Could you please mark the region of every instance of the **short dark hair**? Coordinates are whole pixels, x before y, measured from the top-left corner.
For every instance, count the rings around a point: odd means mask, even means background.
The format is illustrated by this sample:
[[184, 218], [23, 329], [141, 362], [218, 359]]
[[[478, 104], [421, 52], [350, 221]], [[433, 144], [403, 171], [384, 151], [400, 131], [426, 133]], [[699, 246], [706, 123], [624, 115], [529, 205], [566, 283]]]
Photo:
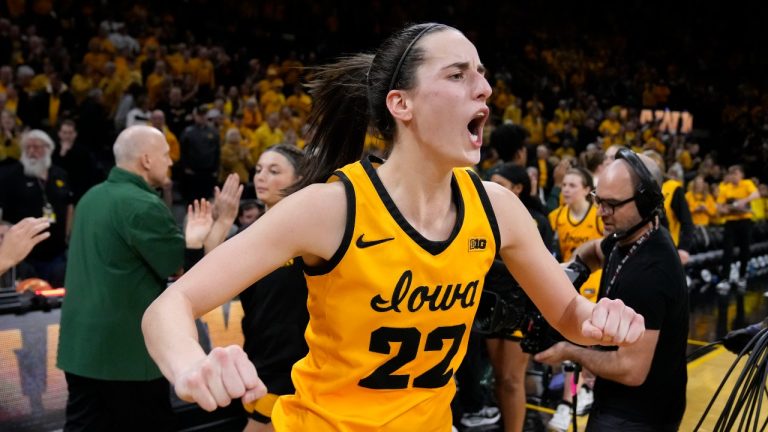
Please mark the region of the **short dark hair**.
[[241, 200], [238, 211], [238, 218], [242, 216], [245, 211], [257, 208], [261, 211], [264, 211], [265, 207], [264, 203], [256, 199], [244, 199], [246, 200]]
[[76, 122], [74, 120], [70, 119], [66, 119], [62, 121], [59, 127], [61, 130], [61, 127], [66, 126], [70, 126], [74, 129], [77, 130]]
[[523, 127], [510, 124], [504, 124], [495, 128], [491, 134], [490, 139], [490, 146], [495, 149], [500, 158], [504, 161], [512, 161], [515, 157], [524, 147], [525, 140], [528, 133]]

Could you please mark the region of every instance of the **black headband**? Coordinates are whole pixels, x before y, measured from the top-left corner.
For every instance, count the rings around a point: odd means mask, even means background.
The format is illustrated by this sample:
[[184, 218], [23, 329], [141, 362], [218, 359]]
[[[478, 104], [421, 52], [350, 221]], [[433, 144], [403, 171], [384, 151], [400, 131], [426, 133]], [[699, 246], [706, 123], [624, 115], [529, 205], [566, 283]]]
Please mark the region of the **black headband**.
[[300, 149], [291, 147], [285, 144], [279, 144], [268, 147], [264, 152], [273, 151], [280, 154], [286, 158], [291, 164], [294, 168], [298, 176], [298, 172], [301, 166], [302, 160], [301, 160], [304, 156], [304, 152]]
[[413, 40], [409, 44], [403, 52], [398, 62], [391, 79], [388, 89], [389, 92], [393, 89], [396, 82], [399, 77], [400, 70], [403, 63], [415, 43], [426, 33], [431, 30], [440, 25], [441, 24], [434, 24], [434, 23], [427, 26], [419, 32]]

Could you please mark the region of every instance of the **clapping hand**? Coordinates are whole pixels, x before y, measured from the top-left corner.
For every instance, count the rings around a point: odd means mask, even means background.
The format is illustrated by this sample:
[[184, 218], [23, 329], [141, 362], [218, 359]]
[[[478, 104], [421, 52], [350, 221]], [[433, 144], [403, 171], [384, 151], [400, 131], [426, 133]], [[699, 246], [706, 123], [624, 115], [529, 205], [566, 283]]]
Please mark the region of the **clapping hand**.
[[571, 168], [571, 161], [568, 159], [562, 159], [557, 165], [553, 171], [553, 179], [554, 185], [560, 187], [567, 171]]
[[230, 173], [221, 189], [217, 186], [214, 191], [214, 202], [216, 219], [222, 218], [226, 221], [233, 222], [237, 216], [240, 199], [243, 191], [243, 187], [240, 183], [239, 176], [234, 173]]
[[203, 247], [203, 244], [209, 233], [213, 224], [212, 207], [206, 199], [196, 200], [188, 206], [187, 221], [185, 231], [185, 239], [187, 248], [192, 249], [198, 249]]
[[50, 225], [48, 218], [33, 218], [29, 217], [22, 220], [9, 229], [0, 245], [0, 274], [4, 271], [5, 267], [9, 268], [15, 265], [22, 260], [29, 254], [33, 247], [50, 236], [50, 232], [45, 231]]

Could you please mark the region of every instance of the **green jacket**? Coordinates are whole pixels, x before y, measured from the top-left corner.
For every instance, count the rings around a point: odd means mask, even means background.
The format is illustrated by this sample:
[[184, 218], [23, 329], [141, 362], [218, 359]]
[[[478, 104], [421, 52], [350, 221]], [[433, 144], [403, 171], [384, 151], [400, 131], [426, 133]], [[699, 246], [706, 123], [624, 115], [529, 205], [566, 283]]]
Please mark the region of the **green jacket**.
[[182, 267], [184, 255], [185, 241], [168, 208], [141, 177], [117, 167], [112, 169], [107, 180], [89, 190], [78, 203], [70, 244], [65, 284], [66, 292], [62, 308], [57, 366], [67, 372], [94, 379], [140, 381], [159, 378], [162, 374], [147, 352], [140, 326], [143, 313], [150, 304], [165, 289], [167, 278]]

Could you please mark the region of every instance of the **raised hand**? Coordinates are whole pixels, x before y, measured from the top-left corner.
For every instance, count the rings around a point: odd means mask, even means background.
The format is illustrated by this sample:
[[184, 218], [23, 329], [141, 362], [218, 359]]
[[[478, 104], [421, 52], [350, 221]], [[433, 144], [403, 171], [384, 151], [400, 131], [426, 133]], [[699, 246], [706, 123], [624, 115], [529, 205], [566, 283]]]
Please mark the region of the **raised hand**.
[[567, 171], [567, 170], [571, 168], [571, 161], [568, 159], [562, 159], [553, 170], [553, 181], [554, 185], [560, 187]]
[[227, 176], [225, 183], [220, 190], [217, 185], [214, 191], [214, 202], [216, 219], [222, 218], [226, 221], [233, 222], [237, 216], [240, 199], [244, 187], [240, 184], [239, 175], [232, 173]]
[[22, 220], [9, 229], [0, 245], [0, 273], [15, 265], [22, 260], [29, 254], [33, 247], [50, 236], [50, 232], [45, 231], [50, 225], [48, 218], [33, 218], [29, 217]]
[[188, 206], [187, 217], [187, 221], [185, 229], [185, 239], [187, 248], [194, 249], [198, 249], [202, 247], [211, 230], [213, 224], [212, 207], [206, 199], [196, 200]]

